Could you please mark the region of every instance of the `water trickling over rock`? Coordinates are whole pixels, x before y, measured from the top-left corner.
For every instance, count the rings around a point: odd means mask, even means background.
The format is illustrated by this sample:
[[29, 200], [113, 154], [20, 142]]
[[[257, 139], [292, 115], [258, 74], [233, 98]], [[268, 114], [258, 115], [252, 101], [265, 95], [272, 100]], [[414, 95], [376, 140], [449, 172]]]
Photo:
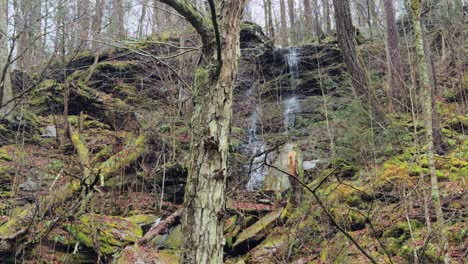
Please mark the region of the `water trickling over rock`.
[[295, 115], [299, 110], [298, 98], [296, 92], [297, 85], [296, 83], [299, 76], [299, 52], [297, 47], [290, 47], [286, 55], [286, 63], [287, 61], [290, 77], [291, 95], [290, 95], [283, 99], [284, 103], [284, 110], [283, 114], [284, 118], [284, 125], [287, 133], [294, 125], [295, 121]]
[[265, 178], [267, 170], [264, 164], [266, 154], [265, 153], [265, 145], [262, 139], [258, 134], [257, 126], [259, 119], [259, 107], [257, 106], [251, 116], [249, 123], [248, 138], [248, 142], [247, 149], [248, 153], [251, 157], [251, 161], [249, 165], [247, 165], [249, 174], [249, 180], [246, 187], [247, 191], [254, 191], [260, 188]]

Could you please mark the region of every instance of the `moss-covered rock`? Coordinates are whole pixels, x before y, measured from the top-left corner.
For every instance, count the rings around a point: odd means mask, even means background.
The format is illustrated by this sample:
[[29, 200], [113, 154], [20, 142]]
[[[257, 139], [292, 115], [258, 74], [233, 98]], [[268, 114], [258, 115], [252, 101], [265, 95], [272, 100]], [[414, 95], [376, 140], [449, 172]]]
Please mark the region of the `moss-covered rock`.
[[120, 217], [91, 214], [85, 214], [76, 222], [65, 225], [66, 227], [71, 234], [82, 244], [93, 249], [95, 247], [94, 240], [98, 240], [99, 254], [106, 255], [114, 253], [125, 246], [136, 242], [142, 235], [142, 230], [140, 226], [124, 218]]
[[112, 264], [128, 264], [132, 263], [145, 264], [151, 264], [155, 263], [162, 264], [179, 264], [179, 252], [170, 250], [157, 250], [153, 248], [137, 245], [135, 246], [128, 246], [121, 252], [115, 255]]
[[271, 261], [274, 256], [279, 255], [281, 251], [283, 253], [287, 251], [288, 247], [288, 236], [277, 232], [273, 232], [273, 233], [265, 238], [262, 242], [249, 252], [249, 263], [272, 263]]
[[256, 223], [241, 232], [238, 236], [233, 246], [234, 248], [243, 244], [247, 244], [251, 242], [254, 243], [260, 240], [265, 237], [269, 230], [276, 225], [283, 211], [283, 207], [276, 210], [259, 219]]
[[158, 218], [154, 215], [148, 214], [137, 214], [139, 215], [135, 215], [127, 217], [125, 219], [135, 224], [137, 224], [141, 226], [146, 226], [154, 224], [157, 219]]

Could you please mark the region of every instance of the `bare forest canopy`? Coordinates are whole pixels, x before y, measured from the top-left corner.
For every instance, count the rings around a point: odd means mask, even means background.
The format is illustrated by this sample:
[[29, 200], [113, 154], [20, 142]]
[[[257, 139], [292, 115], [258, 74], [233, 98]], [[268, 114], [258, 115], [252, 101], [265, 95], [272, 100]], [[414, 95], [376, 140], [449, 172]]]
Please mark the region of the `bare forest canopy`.
[[468, 257], [467, 213], [468, 141], [467, 4], [462, 0], [0, 0], [0, 263], [195, 263], [464, 263]]

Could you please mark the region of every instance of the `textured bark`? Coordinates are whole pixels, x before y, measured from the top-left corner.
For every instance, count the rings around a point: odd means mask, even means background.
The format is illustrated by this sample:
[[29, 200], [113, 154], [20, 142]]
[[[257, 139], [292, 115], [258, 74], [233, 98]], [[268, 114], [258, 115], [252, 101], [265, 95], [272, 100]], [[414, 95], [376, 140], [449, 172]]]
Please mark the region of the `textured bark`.
[[331, 32], [331, 15], [330, 0], [322, 0], [322, 6], [324, 7], [325, 25], [325, 30], [327, 34], [330, 34]]
[[368, 87], [368, 79], [363, 64], [358, 55], [356, 39], [355, 40], [356, 31], [352, 23], [350, 9], [348, 0], [333, 0], [335, 15], [336, 27], [339, 46], [343, 55], [348, 72], [350, 73], [355, 91], [359, 95], [367, 95]]
[[[246, 0], [222, 0], [220, 13], [212, 17], [211, 23], [205, 20], [201, 14], [192, 3], [187, 0], [160, 0], [173, 8], [187, 19], [200, 35], [204, 46], [205, 67], [200, 67], [196, 72], [193, 97], [195, 110], [192, 119], [192, 131], [191, 164], [187, 180], [184, 206], [185, 212], [182, 218], [183, 233], [185, 235], [180, 263], [223, 263], [224, 233], [225, 193], [230, 127], [232, 114], [233, 90], [237, 72], [237, 64], [239, 47], [240, 25]], [[217, 44], [216, 55], [213, 48], [213, 42]]]
[[100, 48], [99, 37], [101, 32], [102, 18], [103, 17], [104, 1], [102, 0], [96, 0], [95, 4], [94, 13], [92, 24], [91, 26], [93, 43], [92, 44], [92, 48], [95, 52], [96, 51]]
[[293, 0], [288, 0], [288, 10], [290, 26], [290, 39], [291, 43], [296, 44], [297, 44], [297, 32], [295, 15], [295, 1]]
[[425, 38], [425, 26], [421, 12], [424, 1], [422, 0], [412, 0], [411, 2], [413, 26], [413, 38], [415, 46], [418, 73], [419, 77], [419, 83], [421, 87], [421, 101], [423, 105], [423, 116], [426, 135], [426, 152], [428, 159], [430, 171], [431, 193], [432, 201], [435, 209], [437, 226], [435, 231], [438, 235], [438, 237], [444, 258], [444, 263], [450, 263], [450, 256], [448, 250], [447, 232], [444, 221], [436, 172], [434, 153], [434, 146], [433, 115], [435, 114], [433, 102], [434, 84], [431, 80], [432, 68], [430, 61], [430, 53]]
[[0, 0], [0, 119], [2, 119], [13, 110], [13, 102], [9, 102], [13, 99], [13, 94], [9, 66], [9, 57], [10, 51], [8, 43], [7, 33], [8, 9], [8, 0]]
[[17, 62], [19, 69], [30, 72], [34, 66], [39, 62], [37, 57], [37, 47], [40, 42], [41, 24], [40, 18], [41, 16], [41, 2], [38, 0], [33, 0], [29, 1], [25, 0], [14, 0], [13, 2], [16, 15], [15, 18], [15, 25], [16, 33], [19, 34], [17, 53], [18, 58]]
[[275, 35], [274, 25], [273, 18], [272, 4], [272, 0], [266, 0], [267, 4], [268, 20], [268, 28], [269, 34], [272, 40], [274, 41]]
[[287, 47], [289, 44], [288, 39], [287, 26], [286, 7], [285, 0], [280, 0], [280, 11], [281, 29], [281, 43], [282, 47]]
[[142, 3], [142, 11], [141, 16], [139, 20], [137, 31], [137, 36], [140, 40], [141, 39], [143, 38], [143, 31], [144, 23], [146, 16], [147, 10], [148, 0], [143, 0]]
[[403, 101], [405, 97], [403, 96], [404, 86], [402, 68], [403, 67], [400, 54], [399, 47], [398, 32], [396, 23], [395, 18], [395, 14], [392, 0], [384, 0], [385, 13], [386, 29], [386, 49], [387, 61], [388, 83], [388, 88], [390, 93], [391, 101], [391, 105], [398, 109], [402, 109], [406, 105]]
[[124, 23], [125, 10], [124, 9], [123, 0], [112, 0], [112, 4], [110, 22], [110, 29], [111, 37], [112, 37], [118, 40], [122, 40], [126, 38], [126, 33]]
[[196, 77], [195, 92], [195, 112], [192, 120], [193, 132], [192, 162], [186, 188], [185, 204], [186, 212], [183, 218], [183, 227], [185, 236], [184, 245], [181, 263], [223, 263], [223, 249], [224, 245], [223, 222], [225, 207], [225, 189], [227, 173], [228, 143], [232, 113], [232, 95], [234, 83], [236, 78], [239, 43], [240, 24], [245, 0], [225, 0], [222, 5], [221, 14], [221, 33], [222, 59], [223, 63], [218, 78], [212, 78], [211, 73], [204, 69], [199, 70]]
[[314, 18], [313, 16], [314, 21], [313, 25], [315, 33], [319, 41], [322, 36], [323, 33], [322, 30], [320, 18], [320, 13], [317, 0], [312, 0], [312, 4], [313, 12]]
[[311, 0], [304, 0], [304, 9], [305, 27], [306, 30], [305, 35], [307, 36], [311, 36], [314, 29], [313, 30], [312, 17]]
[[78, 12], [77, 10], [79, 22], [78, 26], [76, 30], [78, 31], [77, 34], [79, 36], [78, 43], [78, 49], [83, 50], [89, 48], [87, 39], [88, 40], [89, 39], [91, 23], [90, 22], [90, 8], [91, 4], [89, 0], [82, 0], [78, 1]]

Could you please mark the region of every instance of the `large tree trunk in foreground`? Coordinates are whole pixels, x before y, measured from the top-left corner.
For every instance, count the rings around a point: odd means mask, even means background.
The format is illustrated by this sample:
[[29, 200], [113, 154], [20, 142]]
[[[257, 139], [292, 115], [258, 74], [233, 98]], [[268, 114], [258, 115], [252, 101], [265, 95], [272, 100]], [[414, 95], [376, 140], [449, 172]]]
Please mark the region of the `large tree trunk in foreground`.
[[339, 44], [348, 72], [350, 73], [355, 91], [359, 95], [367, 95], [369, 85], [368, 84], [368, 79], [363, 64], [358, 55], [356, 39], [355, 40], [356, 31], [352, 23], [350, 9], [348, 0], [333, 0], [335, 15], [337, 35]]
[[[225, 194], [229, 140], [232, 113], [233, 89], [236, 78], [238, 53], [239, 49], [240, 25], [246, 0], [222, 0], [220, 14], [214, 14], [215, 4], [210, 0], [212, 12], [210, 21], [203, 17], [202, 13], [188, 0], [159, 0], [169, 5], [186, 18], [199, 34], [202, 40], [205, 65], [197, 69], [195, 78], [193, 99], [195, 108], [192, 120], [192, 131], [191, 164], [187, 180], [184, 205], [185, 211], [182, 221], [182, 225], [184, 237], [183, 248], [180, 263], [196, 264], [201, 263], [223, 263], [225, 198]], [[212, 48], [216, 42], [216, 49]]]
[[230, 128], [232, 113], [232, 94], [237, 71], [237, 63], [239, 46], [240, 26], [245, 0], [224, 0], [221, 11], [221, 30], [222, 64], [217, 80], [212, 77], [213, 72], [205, 69], [198, 69], [195, 86], [195, 111], [192, 122], [194, 144], [192, 148], [192, 163], [186, 186], [185, 205], [186, 211], [183, 218], [184, 244], [181, 263], [223, 263], [224, 234], [225, 192], [227, 173], [227, 165]]
[[444, 254], [444, 263], [450, 263], [450, 259], [448, 249], [447, 231], [445, 225], [437, 179], [434, 154], [434, 134], [433, 117], [434, 113], [433, 98], [435, 82], [431, 82], [430, 78], [432, 74], [432, 67], [430, 63], [430, 55], [425, 38], [425, 26], [421, 12], [424, 1], [422, 0], [411, 0], [413, 27], [413, 38], [415, 46], [418, 72], [421, 89], [421, 101], [423, 105], [423, 116], [426, 135], [426, 153], [428, 158], [430, 171], [431, 193], [432, 201], [435, 209], [437, 226], [434, 230], [438, 236], [439, 244], [443, 254]]

